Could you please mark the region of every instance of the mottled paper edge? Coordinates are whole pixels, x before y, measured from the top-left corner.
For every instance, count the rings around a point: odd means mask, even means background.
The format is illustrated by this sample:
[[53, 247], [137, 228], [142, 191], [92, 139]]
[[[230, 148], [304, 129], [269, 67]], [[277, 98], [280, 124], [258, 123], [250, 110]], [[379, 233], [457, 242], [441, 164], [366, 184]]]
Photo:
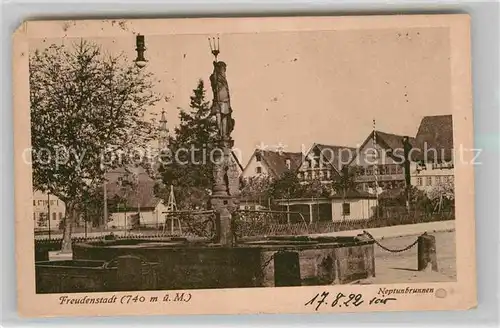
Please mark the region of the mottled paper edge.
[[[452, 97], [454, 133], [454, 144], [473, 149], [473, 121], [470, 46], [470, 17], [466, 14], [446, 15], [420, 15], [316, 17], [216, 18], [115, 20], [127, 22], [128, 30], [109, 25], [110, 20], [56, 21], [43, 21], [23, 22], [13, 35], [13, 89], [15, 200], [18, 306], [19, 314], [28, 317], [128, 315], [191, 314], [295, 313], [315, 313], [314, 308], [304, 308], [304, 302], [314, 294], [327, 288], [352, 293], [359, 292], [375, 294], [382, 285], [356, 285], [205, 290], [192, 290], [193, 300], [185, 304], [164, 306], [147, 304], [97, 306], [59, 306], [57, 300], [60, 295], [35, 295], [33, 228], [30, 218], [32, 202], [31, 168], [22, 161], [23, 150], [30, 145], [28, 65], [29, 39], [41, 37], [84, 37], [128, 35], [140, 27], [142, 34], [239, 33], [344, 29], [434, 27], [446, 27], [450, 28]], [[453, 310], [470, 309], [477, 306], [475, 240], [474, 189], [474, 166], [456, 163], [455, 167], [457, 283], [417, 283], [407, 284], [414, 288], [444, 288], [451, 292], [446, 299], [438, 299], [431, 295], [415, 295], [383, 308], [350, 308], [348, 312], [422, 310]], [[161, 291], [139, 292], [145, 296], [160, 295]], [[407, 287], [402, 284], [384, 284], [386, 288]], [[327, 312], [346, 312], [344, 309], [332, 309]], [[93, 293], [93, 296], [106, 295], [111, 293]]]

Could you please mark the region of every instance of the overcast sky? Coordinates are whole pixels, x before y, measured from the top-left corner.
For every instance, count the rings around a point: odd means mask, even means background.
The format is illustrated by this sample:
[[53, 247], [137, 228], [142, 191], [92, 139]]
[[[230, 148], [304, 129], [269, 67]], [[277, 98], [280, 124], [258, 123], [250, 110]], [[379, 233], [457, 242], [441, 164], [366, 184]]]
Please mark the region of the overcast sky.
[[[221, 52], [219, 59], [227, 63], [227, 74], [236, 124], [234, 133], [235, 147], [241, 149], [244, 164], [259, 143], [272, 146], [283, 144], [288, 151], [300, 151], [302, 146], [308, 148], [313, 142], [354, 147], [362, 143], [372, 129], [372, 120], [376, 119], [377, 129], [386, 132], [414, 136], [422, 117], [426, 115], [452, 114], [448, 30], [444, 28], [420, 28], [416, 29], [386, 29], [372, 30], [226, 34], [220, 35]], [[188, 35], [146, 36], [147, 70], [154, 72], [161, 81], [155, 88], [170, 99], [169, 103], [161, 102], [154, 108], [149, 109], [149, 113], [158, 113], [165, 108], [170, 130], [178, 123], [179, 107], [188, 109], [190, 97], [198, 79], [203, 79], [208, 89], [213, 57], [210, 52], [207, 35]], [[131, 61], [135, 58], [135, 36], [117, 38], [97, 38], [91, 39], [111, 53], [124, 52]], [[68, 44], [78, 39], [48, 39], [33, 41], [33, 49], [61, 42]], [[211, 91], [207, 89], [207, 96], [211, 101]]]

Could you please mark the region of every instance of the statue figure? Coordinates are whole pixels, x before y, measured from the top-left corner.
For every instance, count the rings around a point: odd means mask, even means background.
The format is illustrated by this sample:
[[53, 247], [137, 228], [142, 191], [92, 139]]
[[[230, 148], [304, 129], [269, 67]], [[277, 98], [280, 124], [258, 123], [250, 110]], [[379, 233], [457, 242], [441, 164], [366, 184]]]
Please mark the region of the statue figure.
[[226, 64], [221, 61], [213, 61], [214, 70], [210, 77], [210, 81], [213, 93], [213, 100], [211, 110], [211, 114], [216, 116], [218, 129], [219, 129], [219, 136], [224, 140], [230, 139], [230, 135], [234, 127], [234, 120], [231, 115], [232, 113], [232, 109], [230, 103], [230, 98], [228, 84], [226, 77]]

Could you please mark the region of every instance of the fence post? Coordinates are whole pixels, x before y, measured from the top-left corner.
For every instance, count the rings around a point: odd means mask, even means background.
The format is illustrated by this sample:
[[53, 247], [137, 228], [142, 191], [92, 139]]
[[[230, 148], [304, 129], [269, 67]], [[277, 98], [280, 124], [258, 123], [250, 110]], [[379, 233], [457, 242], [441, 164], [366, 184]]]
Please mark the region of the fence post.
[[437, 257], [436, 252], [436, 243], [435, 236], [429, 235], [426, 233], [418, 237], [418, 271], [422, 271], [427, 269], [430, 263], [432, 271], [438, 271]]

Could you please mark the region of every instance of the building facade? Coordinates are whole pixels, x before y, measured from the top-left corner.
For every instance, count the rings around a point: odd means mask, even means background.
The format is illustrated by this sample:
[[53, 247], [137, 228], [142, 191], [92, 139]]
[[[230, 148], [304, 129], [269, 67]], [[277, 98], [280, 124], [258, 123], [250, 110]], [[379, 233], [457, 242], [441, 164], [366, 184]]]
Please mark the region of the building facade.
[[280, 177], [284, 172], [289, 171], [295, 172], [300, 165], [303, 157], [302, 153], [278, 151], [264, 150], [258, 149], [254, 151], [247, 164], [242, 171], [241, 177], [246, 178], [263, 176], [267, 176], [273, 179]]
[[146, 170], [140, 167], [122, 167], [112, 171], [107, 174], [107, 185], [108, 211], [111, 215], [107, 224], [108, 228], [133, 229], [142, 226], [152, 226], [161, 224], [166, 208], [162, 200], [155, 195], [156, 180], [149, 176]]
[[61, 223], [66, 214], [65, 208], [65, 204], [57, 197], [53, 195], [39, 191], [35, 191], [33, 195], [33, 220], [35, 228], [36, 229], [46, 230], [45, 229], [55, 230], [59, 229]]
[[298, 169], [297, 173], [299, 180], [303, 183], [313, 180], [319, 180], [323, 182], [328, 182], [334, 180], [340, 176], [342, 167], [349, 164], [356, 149], [351, 147], [317, 144], [315, 143], [307, 152], [301, 164]]
[[436, 189], [453, 189], [454, 180], [453, 131], [453, 124], [452, 115], [438, 115], [436, 116], [425, 116], [422, 120], [417, 133], [416, 140], [416, 146], [413, 153], [414, 161], [412, 164], [411, 177], [412, 185], [419, 189], [428, 193]]
[[374, 217], [377, 204], [376, 196], [363, 192], [355, 191], [351, 191], [344, 195], [333, 195], [327, 198], [319, 198], [313, 199], [309, 198], [287, 199], [275, 200], [276, 204], [281, 207], [284, 211], [292, 212], [288, 214], [288, 223], [299, 223], [303, 222], [309, 224], [316, 222], [338, 222], [348, 220], [367, 220]]
[[[349, 165], [349, 168], [356, 171], [356, 181], [358, 189], [372, 193], [381, 193], [385, 190], [396, 189], [402, 189], [406, 186], [404, 167], [404, 157], [403, 140], [404, 136], [387, 133], [375, 130], [371, 132], [357, 151], [352, 161]], [[408, 137], [411, 145], [415, 145], [415, 138]]]

